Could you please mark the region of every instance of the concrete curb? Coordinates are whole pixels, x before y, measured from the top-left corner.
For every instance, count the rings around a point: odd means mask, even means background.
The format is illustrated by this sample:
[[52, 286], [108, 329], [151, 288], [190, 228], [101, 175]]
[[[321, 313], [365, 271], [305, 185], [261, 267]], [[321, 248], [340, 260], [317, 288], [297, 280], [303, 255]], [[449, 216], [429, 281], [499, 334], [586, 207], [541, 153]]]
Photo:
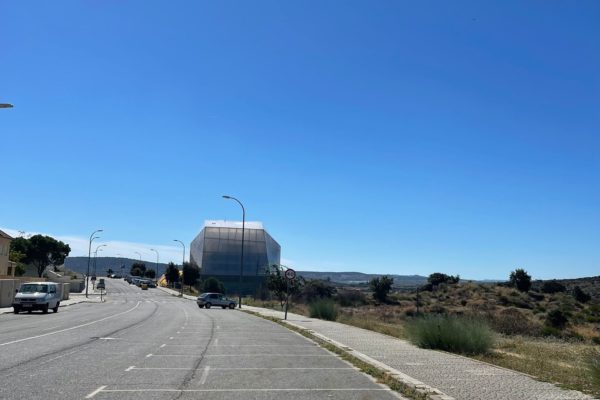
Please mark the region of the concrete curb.
[[[421, 394], [425, 395], [430, 400], [456, 400], [456, 399], [444, 393], [438, 389], [430, 386], [395, 369], [362, 353], [355, 350], [342, 343], [336, 341], [296, 323], [281, 319], [281, 322], [299, 330], [304, 331], [317, 338], [336, 347], [354, 357], [368, 364], [406, 386]], [[264, 316], [273, 318], [269, 314], [254, 310], [247, 311], [255, 312]], [[260, 307], [252, 307], [255, 309], [260, 309]], [[264, 308], [265, 311], [273, 311]]]
[[[170, 294], [175, 297], [181, 297], [180, 294], [180, 292], [175, 290], [158, 286], [157, 285], [157, 289], [159, 289], [166, 293]], [[184, 294], [183, 297], [184, 298], [190, 300], [194, 300], [194, 302], [197, 298], [196, 297]]]
[[292, 322], [282, 320], [283, 324], [288, 324], [298, 329], [303, 330], [318, 338], [339, 348], [354, 357], [380, 370], [386, 374], [410, 388], [420, 393], [427, 395], [428, 399], [433, 400], [456, 400], [456, 399], [444, 393], [438, 389], [434, 388], [391, 367], [349, 347], [343, 344], [314, 331]]

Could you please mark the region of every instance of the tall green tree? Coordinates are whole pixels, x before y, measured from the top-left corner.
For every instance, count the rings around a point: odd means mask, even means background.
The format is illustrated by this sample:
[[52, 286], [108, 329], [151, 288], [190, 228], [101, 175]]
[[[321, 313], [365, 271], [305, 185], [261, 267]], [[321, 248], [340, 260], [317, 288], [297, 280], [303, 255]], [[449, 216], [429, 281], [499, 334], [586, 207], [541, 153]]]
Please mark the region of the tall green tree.
[[153, 279], [156, 277], [156, 271], [153, 269], [149, 269], [145, 271], [144, 276], [148, 278]]
[[58, 266], [63, 264], [65, 259], [69, 254], [71, 250], [68, 244], [45, 235], [34, 235], [28, 239], [24, 238], [17, 238], [11, 242], [11, 246], [10, 250], [24, 255], [22, 262], [35, 266], [38, 276], [41, 277], [47, 267], [50, 265]]
[[512, 271], [509, 277], [509, 282], [510, 286], [514, 287], [518, 290], [522, 292], [528, 292], [530, 289], [532, 284], [531, 280], [531, 276], [523, 269], [517, 269], [514, 271]]
[[183, 284], [189, 286], [191, 291], [191, 286], [195, 284], [198, 280], [200, 276], [200, 271], [198, 267], [187, 262], [183, 264]]
[[442, 273], [437, 272], [429, 275], [428, 279], [428, 283], [429, 283], [433, 286], [437, 286], [443, 283], [451, 284], [455, 284], [459, 282], [460, 280], [460, 276], [458, 275], [455, 276], [449, 275]]
[[169, 284], [172, 288], [174, 283], [179, 281], [180, 276], [179, 271], [175, 264], [171, 262], [170, 262], [167, 267], [167, 268], [165, 272], [165, 278], [168, 284]]
[[146, 266], [144, 263], [140, 262], [134, 262], [131, 267], [130, 270], [130, 275], [143, 277], [145, 275], [146, 271]]
[[225, 288], [223, 283], [217, 279], [213, 277], [210, 277], [205, 280], [204, 279], [203, 288], [204, 292], [223, 293], [225, 293]]
[[9, 252], [9, 259], [10, 261], [15, 263], [15, 276], [23, 276], [26, 271], [25, 266], [22, 262], [25, 258], [25, 254], [15, 250], [12, 250], [12, 246], [11, 245], [11, 249]]
[[376, 301], [383, 303], [387, 302], [387, 297], [391, 289], [393, 282], [393, 278], [386, 276], [378, 277], [372, 279], [369, 283], [370, 288], [373, 292], [373, 296]]

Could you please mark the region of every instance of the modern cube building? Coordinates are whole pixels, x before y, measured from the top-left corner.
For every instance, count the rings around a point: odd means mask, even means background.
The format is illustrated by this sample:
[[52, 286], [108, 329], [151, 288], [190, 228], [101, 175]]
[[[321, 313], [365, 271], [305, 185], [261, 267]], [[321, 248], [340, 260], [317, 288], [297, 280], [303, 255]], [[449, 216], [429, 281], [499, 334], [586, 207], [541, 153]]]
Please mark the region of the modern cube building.
[[244, 232], [244, 254], [242, 284], [240, 288], [239, 282], [241, 258], [242, 232], [242, 222], [226, 221], [219, 220], [217, 221], [205, 221], [204, 227], [198, 235], [192, 242], [190, 248], [190, 261], [200, 268], [201, 280], [212, 276], [223, 282], [229, 294], [242, 292], [244, 295], [257, 293], [264, 284], [269, 266], [280, 263], [280, 245], [269, 235], [260, 222], [246, 222]]

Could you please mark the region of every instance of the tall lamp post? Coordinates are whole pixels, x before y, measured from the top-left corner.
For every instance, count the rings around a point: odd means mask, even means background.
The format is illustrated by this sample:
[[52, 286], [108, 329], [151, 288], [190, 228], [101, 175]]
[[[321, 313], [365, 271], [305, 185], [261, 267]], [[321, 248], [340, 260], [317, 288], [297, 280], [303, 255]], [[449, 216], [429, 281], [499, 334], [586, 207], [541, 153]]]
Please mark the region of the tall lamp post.
[[156, 260], [156, 265], [155, 270], [156, 268], [156, 278], [158, 281], [158, 271], [159, 257], [159, 253], [158, 251], [154, 249], [149, 249], [152, 251], [156, 252], [157, 259]]
[[90, 236], [89, 243], [88, 259], [87, 272], [86, 279], [85, 292], [86, 298], [88, 298], [88, 294], [89, 276], [90, 270], [91, 250], [91, 245], [93, 240], [98, 238], [100, 237], [95, 237], [94, 235], [99, 232], [103, 232], [103, 230], [102, 229], [94, 231]]
[[107, 246], [106, 244], [102, 244], [97, 246], [95, 251], [94, 254], [93, 272], [93, 276], [96, 276], [97, 272], [96, 268], [97, 262], [97, 255], [98, 251], [102, 251], [102, 247], [106, 247]]
[[185, 261], [185, 244], [181, 241], [176, 239], [173, 241], [180, 243], [183, 247], [182, 266], [182, 273], [181, 286], [181, 290], [180, 297], [183, 297], [183, 268]]
[[237, 198], [223, 194], [222, 198], [234, 200], [241, 206], [243, 213], [242, 231], [241, 252], [240, 264], [239, 285], [239, 304], [238, 306], [241, 310], [242, 304], [242, 284], [244, 252], [244, 244], [245, 222], [245, 209], [243, 205]]
[[124, 266], [122, 258], [123, 258], [122, 254], [116, 253], [117, 257], [119, 257], [120, 261], [120, 266], [122, 278], [124, 275], [124, 270], [125, 266]]

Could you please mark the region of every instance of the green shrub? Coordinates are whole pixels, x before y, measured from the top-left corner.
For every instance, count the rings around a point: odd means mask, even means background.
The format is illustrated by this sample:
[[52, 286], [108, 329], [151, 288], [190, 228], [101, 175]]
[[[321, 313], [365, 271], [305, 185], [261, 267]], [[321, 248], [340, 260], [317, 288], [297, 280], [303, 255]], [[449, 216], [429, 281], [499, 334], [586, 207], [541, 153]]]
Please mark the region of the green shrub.
[[550, 327], [558, 329], [564, 329], [568, 321], [567, 316], [560, 310], [555, 309], [551, 311], [547, 314], [546, 320], [546, 324]]
[[489, 352], [494, 340], [493, 332], [486, 323], [480, 320], [472, 318], [451, 316], [427, 316], [425, 317], [412, 319], [406, 322], [405, 330], [410, 341], [416, 345], [423, 348], [438, 349], [456, 353], [469, 354], [480, 354]]
[[355, 290], [340, 290], [337, 294], [336, 298], [339, 303], [342, 307], [352, 307], [367, 304], [367, 300], [365, 295], [361, 291]]
[[542, 331], [542, 335], [548, 337], [548, 336], [552, 336], [560, 338], [564, 336], [563, 335], [562, 331], [556, 328], [549, 326], [544, 326], [543, 330]]
[[311, 318], [316, 318], [333, 321], [337, 320], [338, 311], [337, 307], [334, 302], [330, 299], [320, 299], [309, 304], [309, 314]]

